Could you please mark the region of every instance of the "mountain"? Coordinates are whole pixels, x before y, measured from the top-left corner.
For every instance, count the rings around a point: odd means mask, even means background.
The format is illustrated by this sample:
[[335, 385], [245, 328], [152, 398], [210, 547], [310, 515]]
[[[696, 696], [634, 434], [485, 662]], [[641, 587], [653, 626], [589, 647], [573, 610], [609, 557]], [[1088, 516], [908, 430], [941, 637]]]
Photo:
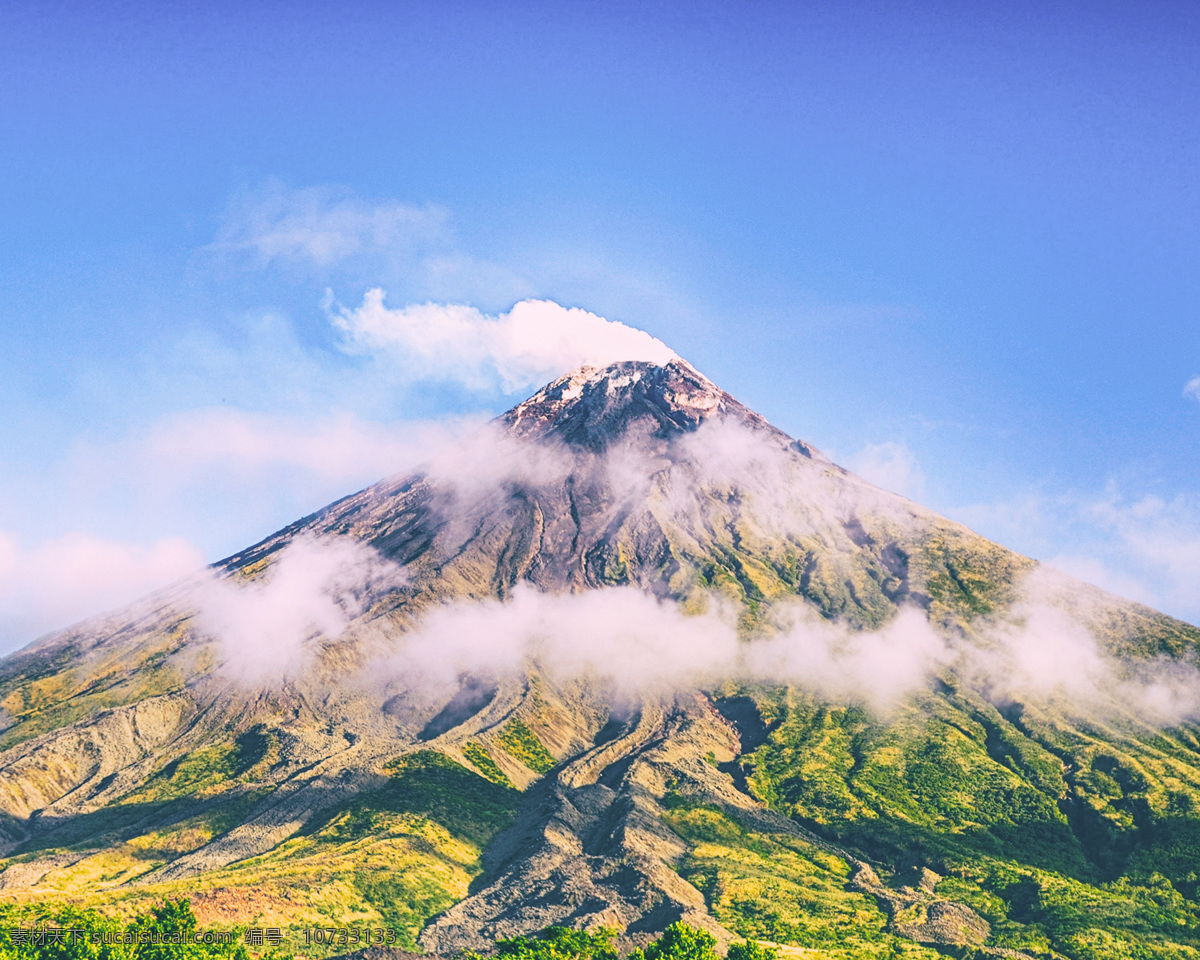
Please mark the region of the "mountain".
[[614, 926], [634, 942], [682, 918], [728, 941], [749, 936], [799, 948], [798, 956], [1200, 957], [1200, 729], [1192, 720], [1200, 630], [1059, 575], [909, 501], [875, 488], [769, 424], [680, 360], [582, 369], [553, 382], [460, 448], [328, 506], [217, 565], [208, 574], [42, 640], [0, 662], [0, 894], [20, 912], [63, 901], [129, 912], [155, 898], [186, 894], [203, 924], [256, 923], [290, 929], [357, 924], [396, 926], [404, 945], [444, 954], [551, 925]]

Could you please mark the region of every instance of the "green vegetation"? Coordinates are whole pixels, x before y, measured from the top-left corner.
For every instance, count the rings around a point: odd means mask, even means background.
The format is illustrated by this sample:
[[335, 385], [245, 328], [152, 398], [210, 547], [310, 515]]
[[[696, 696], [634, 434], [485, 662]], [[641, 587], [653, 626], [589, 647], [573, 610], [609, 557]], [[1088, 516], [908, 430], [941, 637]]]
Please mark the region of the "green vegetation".
[[[0, 906], [0, 960], [250, 960], [246, 945], [250, 928], [201, 929], [187, 898], [156, 903], [149, 910], [123, 922], [95, 911], [64, 907], [30, 911]], [[508, 960], [620, 960], [614, 942], [618, 931], [604, 928], [590, 932], [555, 925], [531, 936], [499, 940], [485, 955], [470, 951], [461, 955], [461, 960], [481, 960], [481, 955]], [[719, 960], [712, 935], [679, 921], [669, 926], [658, 939], [627, 954], [627, 960]], [[752, 942], [730, 945], [727, 960], [778, 960], [777, 950]], [[292, 939], [280, 937], [280, 945], [271, 947], [259, 936], [257, 953], [272, 958], [289, 958], [294, 955]]]
[[[185, 880], [128, 884], [246, 818], [237, 795], [213, 794], [203, 812], [171, 821], [172, 811], [185, 805], [183, 799], [109, 807], [85, 821], [71, 837], [82, 840], [87, 824], [116, 810], [138, 811], [157, 825], [124, 842], [111, 833], [92, 837], [38, 885], [40, 896], [133, 913], [156, 900], [189, 895], [203, 917], [258, 916], [257, 926], [279, 927], [295, 941], [307, 927], [355, 925], [396, 928], [400, 945], [415, 949], [417, 936], [431, 916], [465, 897], [471, 880], [482, 871], [481, 852], [493, 835], [512, 822], [520, 792], [490, 781], [439, 752], [425, 750], [395, 758], [386, 768], [387, 778], [379, 788], [357, 794], [347, 803], [328, 811], [270, 851]], [[164, 788], [197, 775], [205, 781], [214, 768], [226, 771], [253, 770], [273, 756], [270, 736], [240, 738], [235, 749], [194, 755], [152, 781]], [[330, 946], [309, 955], [330, 953]]]
[[355, 801], [352, 809], [373, 807], [415, 814], [437, 822], [453, 833], [481, 845], [512, 822], [520, 794], [510, 786], [490, 782], [440, 753], [432, 750], [424, 750], [402, 756], [388, 765], [390, 781], [386, 788]]
[[[793, 596], [811, 601], [823, 616], [861, 628], [876, 628], [894, 617], [898, 605], [915, 602], [929, 608], [932, 622], [963, 628], [974, 616], [992, 614], [1013, 602], [1016, 582], [1033, 567], [1033, 562], [954, 525], [932, 524], [917, 538], [874, 517], [869, 531], [856, 519], [844, 526], [844, 543], [830, 544], [828, 536], [786, 537], [764, 532], [738, 511], [724, 524], [713, 524], [705, 541], [669, 543], [681, 573], [672, 578], [672, 588], [685, 597], [695, 587], [724, 594], [743, 608], [742, 631], [770, 627], [770, 605]], [[715, 515], [723, 514], [728, 508], [716, 498], [707, 506]]]
[[777, 960], [778, 952], [775, 948], [765, 947], [754, 941], [746, 941], [741, 943], [731, 944], [726, 955], [727, 960]]
[[[562, 926], [552, 926], [532, 936], [497, 940], [494, 956], [507, 960], [618, 960], [618, 954], [613, 944], [617, 932], [607, 928], [594, 931], [580, 931]], [[479, 954], [466, 954], [467, 960], [475, 960]]]
[[[561, 926], [552, 926], [535, 935], [497, 941], [493, 956], [507, 960], [618, 960], [618, 953], [614, 945], [616, 931], [605, 928], [593, 931], [580, 931]], [[677, 921], [668, 927], [660, 937], [642, 948], [635, 948], [626, 955], [626, 960], [719, 960], [715, 939], [707, 932]], [[731, 945], [727, 960], [777, 960], [777, 951], [752, 942]], [[464, 954], [464, 960], [480, 960], [480, 953]]]
[[122, 798], [124, 803], [150, 802], [199, 797], [227, 791], [231, 782], [252, 782], [258, 780], [272, 760], [278, 758], [279, 746], [277, 734], [264, 726], [258, 725], [239, 736], [231, 743], [219, 743], [193, 751], [168, 763], [154, 774], [141, 789]]
[[389, 778], [380, 788], [357, 795], [270, 852], [204, 875], [199, 884], [219, 899], [233, 899], [236, 891], [268, 891], [275, 899], [279, 926], [296, 931], [306, 926], [384, 925], [398, 929], [400, 945], [414, 950], [417, 936], [430, 917], [465, 897], [470, 881], [481, 872], [481, 851], [494, 834], [512, 822], [519, 791], [487, 780], [437, 751], [426, 750], [398, 757], [385, 768]]
[[681, 922], [676, 922], [667, 927], [661, 936], [643, 949], [635, 949], [629, 956], [629, 960], [718, 960], [715, 949], [716, 943], [715, 938], [706, 931], [698, 929]]
[[725, 927], [745, 937], [820, 950], [830, 960], [902, 956], [935, 958], [938, 954], [887, 932], [888, 917], [871, 896], [849, 889], [850, 869], [844, 860], [789, 833], [766, 833], [746, 827], [716, 807], [693, 803], [675, 795], [669, 797], [667, 823], [688, 843], [690, 851], [679, 872], [704, 894], [710, 911]]
[[542, 742], [521, 720], [514, 718], [505, 725], [496, 740], [505, 751], [531, 769], [540, 774], [544, 774], [555, 766], [556, 762], [553, 756], [546, 748]]
[[991, 614], [1010, 605], [1015, 597], [1015, 583], [1033, 567], [1032, 562], [981, 537], [954, 527], [934, 527], [922, 538], [910, 559], [910, 575], [923, 584], [923, 591], [932, 600], [929, 609], [931, 621], [966, 626], [975, 616]]
[[512, 786], [511, 782], [495, 762], [487, 748], [476, 742], [470, 741], [462, 746], [463, 756], [485, 777], [494, 783], [506, 786]]
[[69, 907], [20, 909], [0, 906], [0, 957], [4, 960], [249, 960], [239, 931], [223, 931], [220, 937], [199, 929], [188, 899], [165, 900], [125, 923], [93, 911]]
[[[750, 788], [770, 805], [864, 856], [888, 863], [926, 865], [940, 878], [936, 895], [968, 904], [992, 925], [988, 945], [1083, 960], [1200, 957], [1200, 906], [1196, 902], [1200, 851], [1200, 756], [1196, 731], [1190, 727], [1160, 732], [1113, 720], [1103, 727], [1030, 708], [1002, 712], [976, 696], [950, 688], [900, 709], [885, 722], [857, 708], [829, 706], [793, 690], [756, 691], [764, 713], [778, 720], [768, 739], [747, 761]], [[741, 933], [798, 943], [785, 912], [775, 918], [777, 896], [767, 882], [751, 901], [771, 919], [753, 930], [727, 891], [740, 880], [732, 864], [797, 874], [783, 851], [753, 862], [742, 840], [725, 824], [727, 854], [697, 843], [687, 866], [707, 881], [715, 912]], [[837, 924], [861, 936], [863, 917], [845, 917]], [[834, 918], [833, 905], [812, 900], [813, 916]], [[699, 830], [699, 814], [693, 811], [677, 831]]]
[[[1200, 729], [1192, 724], [1161, 732], [1126, 718], [1084, 720], [1049, 707], [989, 703], [946, 670], [933, 692], [879, 717], [859, 707], [829, 704], [791, 687], [750, 689], [763, 720], [733, 767], [711, 738], [691, 739], [683, 709], [632, 754], [596, 752], [591, 777], [645, 816], [663, 799], [673, 867], [702, 894], [713, 918], [747, 942], [732, 945], [728, 960], [774, 960], [773, 942], [789, 957], [928, 959], [1014, 949], [1045, 960], [1200, 959]], [[34, 839], [1, 863], [37, 880], [19, 896], [71, 899], [55, 916], [120, 932], [139, 924], [187, 925], [192, 906], [202, 918], [252, 917], [291, 935], [311, 926], [390, 926], [409, 950], [432, 917], [464, 898], [483, 877], [487, 845], [516, 819], [520, 783], [557, 766], [547, 744], [578, 743], [590, 727], [563, 720], [563, 709], [603, 722], [585, 690], [564, 698], [549, 679], [518, 718], [463, 744], [448, 723], [440, 731], [460, 762], [432, 749], [405, 754], [379, 770], [347, 770], [344, 782], [319, 774], [304, 789], [321, 798], [293, 820], [226, 838], [215, 868], [168, 882], [162, 868], [246, 823], [287, 776], [289, 791], [340, 748], [336, 715], [267, 696], [204, 727], [205, 706], [191, 694], [213, 661], [180, 612], [117, 624], [99, 641], [7, 661], [0, 673], [0, 749], [82, 719], [104, 724], [92, 742], [115, 738], [111, 779], [89, 772], [87, 740], [16, 769], [29, 780], [12, 788], [15, 838], [31, 810], [42, 807]], [[708, 489], [694, 517], [661, 500], [618, 516], [586, 550], [589, 582], [648, 584], [697, 613], [717, 592], [740, 605], [742, 631], [770, 630], [779, 604], [800, 599], [849, 627], [878, 627], [906, 604], [926, 609], [936, 629], [966, 634], [1008, 609], [1031, 562], [949, 523], [905, 525], [877, 517], [819, 519], [785, 537], [756, 527], [741, 491]], [[558, 564], [543, 533], [557, 494], [513, 494], [504, 520], [449, 559], [423, 552], [425, 502], [415, 495], [401, 511], [393, 494], [345, 520], [362, 534], [387, 523], [389, 549], [412, 546], [413, 590], [385, 602], [400, 628], [441, 600], [506, 594], [537, 563]], [[1200, 632], [1141, 607], [1093, 605], [1080, 595], [1105, 645], [1129, 659], [1195, 654]], [[535, 960], [616, 960], [614, 934], [557, 928], [496, 944], [499, 956]], [[705, 932], [677, 923], [632, 960], [714, 960], [716, 944]], [[969, 943], [919, 942], [934, 924], [932, 905], [964, 905], [985, 921]], [[350, 640], [321, 647], [322, 683], [362, 666]], [[794, 821], [790, 824], [740, 809], [730, 798], [735, 784]], [[117, 952], [79, 953], [79, 960], [167, 960], [123, 945]], [[596, 515], [598, 492], [573, 491], [570, 512]], [[62, 960], [77, 954], [24, 952], [0, 939], [0, 960], [26, 956]], [[72, 790], [81, 801], [76, 816], [55, 816], [54, 798]], [[110, 786], [153, 767], [126, 795], [111, 800]], [[368, 724], [345, 723], [346, 743], [380, 720], [373, 702]], [[263, 576], [267, 555], [236, 572], [242, 579]], [[710, 787], [731, 769], [738, 775], [724, 793]], [[43, 907], [2, 908], [5, 922]], [[99, 906], [135, 920], [106, 918], [85, 909]], [[586, 855], [612, 848], [586, 835]], [[349, 756], [379, 757], [377, 740]], [[186, 916], [173, 898], [192, 896]]]

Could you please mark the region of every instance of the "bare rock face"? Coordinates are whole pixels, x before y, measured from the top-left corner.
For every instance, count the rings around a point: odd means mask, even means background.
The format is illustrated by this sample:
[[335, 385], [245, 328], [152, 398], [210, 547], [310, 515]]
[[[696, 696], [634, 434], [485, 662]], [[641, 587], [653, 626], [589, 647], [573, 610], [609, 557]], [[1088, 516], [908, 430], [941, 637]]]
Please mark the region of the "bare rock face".
[[868, 865], [859, 863], [852, 882], [856, 888], [875, 897], [888, 913], [890, 929], [899, 935], [921, 943], [961, 946], [979, 946], [985, 942], [990, 932], [990, 926], [986, 920], [968, 906], [936, 896], [937, 875], [925, 867], [920, 870], [920, 881], [916, 887], [904, 885], [894, 887], [884, 884]]
[[679, 919], [708, 929], [724, 943], [731, 935], [709, 916], [703, 895], [673, 870], [687, 852], [686, 844], [662, 823], [660, 804], [670, 781], [678, 787], [680, 773], [690, 774], [691, 786], [717, 798], [730, 792], [723, 781], [714, 786], [703, 757], [717, 748], [727, 754], [736, 748], [728, 731], [698, 697], [645, 700], [613, 737], [572, 759], [533, 790], [522, 819], [489, 850], [488, 884], [437, 918], [422, 935], [422, 945], [433, 952], [448, 953], [481, 948], [498, 938], [515, 936], [553, 925], [613, 927], [634, 934], [655, 932]]
[[586, 367], [555, 381], [501, 417], [515, 436], [524, 439], [555, 439], [580, 448], [600, 451], [632, 432], [666, 437], [695, 430], [701, 423], [716, 418], [731, 417], [754, 428], [773, 430], [766, 421], [708, 380], [685, 361], [677, 359], [664, 366], [635, 362], [619, 363], [603, 369]]
[[88, 722], [48, 734], [26, 745], [25, 749], [0, 760], [0, 811], [14, 818], [27, 818], [35, 811], [48, 819], [102, 806], [116, 780], [126, 771], [136, 776], [146, 761], [177, 734], [181, 726], [195, 713], [195, 707], [186, 696], [175, 695], [151, 698], [101, 714]]

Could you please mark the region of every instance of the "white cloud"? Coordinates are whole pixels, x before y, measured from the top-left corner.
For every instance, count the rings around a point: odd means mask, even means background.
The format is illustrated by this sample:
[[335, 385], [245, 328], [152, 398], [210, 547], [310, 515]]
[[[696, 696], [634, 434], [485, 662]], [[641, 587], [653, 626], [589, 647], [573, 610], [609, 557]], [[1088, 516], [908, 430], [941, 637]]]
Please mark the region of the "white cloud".
[[667, 499], [672, 509], [684, 515], [697, 508], [697, 495], [712, 489], [724, 495], [734, 492], [748, 503], [744, 515], [766, 537], [845, 536], [844, 527], [860, 514], [877, 517], [905, 527], [930, 513], [922, 508], [848, 476], [824, 456], [797, 457], [787, 441], [769, 431], [749, 428], [733, 420], [711, 420], [676, 440], [676, 448], [684, 457], [675, 457], [670, 465], [671, 481]]
[[293, 541], [276, 555], [265, 573], [250, 582], [240, 582], [228, 576], [214, 574], [192, 591], [198, 629], [216, 639], [222, 651], [222, 666], [235, 680], [254, 685], [269, 684], [303, 672], [313, 653], [309, 641], [318, 638], [337, 639], [351, 620], [363, 613], [374, 599], [404, 583], [403, 571], [372, 548], [345, 537], [321, 539], [307, 535]]
[[478, 389], [498, 384], [508, 391], [540, 384], [583, 365], [603, 366], [619, 360], [644, 360], [664, 364], [675, 355], [666, 345], [645, 332], [577, 308], [567, 308], [547, 300], [518, 301], [507, 313], [492, 316], [466, 305], [429, 303], [396, 308], [385, 307], [383, 290], [369, 290], [359, 308], [340, 310], [334, 322], [345, 332], [350, 348], [385, 353], [414, 378], [456, 380]]
[[49, 630], [65, 627], [81, 619], [120, 606], [203, 568], [204, 556], [193, 543], [178, 537], [162, 538], [146, 546], [76, 533], [49, 540], [29, 549], [16, 536], [0, 530], [0, 652], [5, 652]]
[[1164, 599], [1158, 595], [1152, 586], [1131, 573], [1112, 566], [1113, 558], [1106, 561], [1087, 554], [1065, 552], [1051, 555], [1043, 561], [1048, 567], [1064, 572], [1077, 579], [1100, 587], [1116, 595], [1152, 606], [1162, 603]]
[[795, 682], [838, 700], [864, 701], [883, 711], [896, 704], [903, 696], [927, 687], [934, 670], [952, 658], [951, 646], [934, 632], [922, 611], [906, 608], [878, 631], [856, 631], [821, 618], [810, 606], [797, 604], [781, 609], [785, 629], [778, 636], [750, 644], [747, 649], [747, 673], [757, 678]]
[[409, 299], [467, 299], [492, 303], [511, 302], [534, 291], [530, 282], [506, 266], [468, 254], [459, 245], [449, 210], [435, 204], [414, 205], [392, 200], [363, 198], [347, 188], [320, 186], [294, 189], [274, 180], [236, 196], [225, 212], [214, 240], [197, 251], [192, 265], [210, 267], [231, 264], [261, 270], [282, 269], [302, 278], [320, 277], [353, 284], [358, 290], [380, 281], [404, 289]]
[[796, 684], [834, 702], [860, 703], [887, 714], [906, 697], [930, 689], [935, 673], [948, 667], [996, 702], [1063, 702], [1087, 716], [1127, 711], [1150, 723], [1171, 724], [1200, 716], [1200, 673], [1192, 663], [1158, 660], [1131, 666], [1110, 658], [1078, 617], [1082, 612], [1045, 588], [1056, 576], [1043, 570], [1026, 584], [1024, 599], [1005, 621], [987, 626], [981, 638], [935, 632], [923, 611], [908, 607], [876, 631], [859, 631], [823, 618], [799, 601], [777, 607], [775, 631], [740, 642], [734, 610], [710, 596], [709, 612], [687, 616], [676, 602], [659, 600], [630, 586], [554, 595], [520, 584], [508, 600], [457, 601], [432, 609], [415, 629], [398, 639], [396, 654], [370, 665], [367, 683], [389, 682], [426, 695], [448, 694], [465, 674], [498, 679], [521, 674], [532, 663], [560, 681], [589, 676], [610, 682], [619, 695], [706, 684], [729, 678]]
[[1200, 401], [1200, 376], [1194, 376], [1186, 383], [1183, 389], [1183, 396]]
[[170, 415], [115, 440], [80, 442], [40, 477], [25, 476], [18, 496], [10, 485], [0, 528], [0, 652], [15, 648], [45, 632], [129, 601], [240, 548], [334, 500], [385, 477], [410, 470], [481, 426], [479, 418], [461, 417], [435, 421], [377, 423], [340, 411], [315, 419], [209, 408]]
[[711, 679], [734, 672], [739, 650], [733, 619], [714, 615], [688, 617], [676, 603], [660, 601], [632, 587], [620, 587], [561, 595], [542, 594], [528, 585], [519, 585], [508, 601], [488, 600], [447, 604], [428, 613], [417, 630], [402, 638], [400, 650], [382, 669], [407, 687], [449, 690], [463, 672], [496, 677], [518, 673], [530, 658], [558, 678], [588, 675], [609, 679], [626, 691]]
[[1200, 674], [1194, 662], [1158, 658], [1139, 663], [1121, 662], [1108, 655], [1083, 621], [1096, 613], [1097, 598], [1079, 592], [1078, 584], [1054, 569], [1036, 568], [1022, 584], [1022, 597], [1004, 621], [987, 627], [984, 646], [970, 649], [962, 663], [962, 673], [986, 690], [994, 700], [1064, 698], [1083, 712], [1105, 711], [1116, 705], [1151, 723], [1169, 725], [1200, 716]]
[[170, 415], [113, 441], [80, 443], [57, 465], [47, 483], [55, 489], [42, 494], [59, 502], [58, 508], [48, 508], [53, 522], [74, 529], [90, 529], [102, 515], [127, 538], [152, 537], [157, 529], [181, 530], [211, 550], [229, 552], [332, 501], [390, 475], [409, 470], [478, 427], [481, 418], [459, 417], [436, 421], [377, 423], [343, 411], [312, 418], [239, 411], [226, 408], [207, 408]]
[[919, 502], [925, 497], [926, 479], [915, 456], [903, 443], [888, 441], [877, 444], [867, 444], [845, 462], [846, 467], [876, 486]]
[[[533, 442], [515, 437], [494, 420], [473, 431], [459, 443], [447, 444], [428, 460], [430, 473], [464, 505], [476, 504], [507, 490], [511, 484], [550, 485], [564, 481], [570, 473], [580, 465], [574, 452], [567, 446], [551, 442]], [[471, 507], [465, 506], [463, 512], [468, 514]]]
[[[1112, 666], [1103, 656], [1093, 635], [1067, 612], [1044, 599], [1037, 599], [1036, 583], [1026, 582], [1026, 597], [1012, 610], [1011, 619], [993, 626], [988, 631], [989, 647], [973, 653], [971, 669], [996, 698], [1007, 699], [1031, 695], [1043, 697], [1061, 693], [1082, 704], [1092, 704], [1099, 700], [1111, 676]], [[1042, 577], [1053, 576], [1053, 571], [1039, 572]]]
[[[399, 385], [425, 375], [509, 384], [544, 378], [583, 362], [603, 363], [615, 357], [669, 358], [670, 351], [647, 334], [582, 311], [543, 302], [523, 302], [496, 318], [466, 307], [421, 307], [390, 312], [381, 298], [339, 318], [345, 332], [359, 346], [376, 350], [379, 362], [369, 366], [343, 356], [338, 364], [301, 345], [278, 320], [253, 331], [251, 359], [219, 350], [199, 350], [193, 381], [225, 377], [236, 396], [263, 391], [270, 406], [287, 408], [286, 398], [270, 393], [295, 392], [323, 412], [282, 414], [207, 406], [167, 414], [114, 438], [92, 435], [74, 442], [40, 472], [22, 471], [0, 497], [0, 527], [24, 538], [33, 553], [56, 543], [123, 543], [132, 559], [164, 542], [164, 532], [193, 543], [193, 567], [200, 562], [199, 549], [215, 560], [356, 489], [415, 466], [478, 425], [481, 417], [457, 417], [421, 422], [368, 420], [330, 402], [342, 398], [353, 408], [358, 394], [395, 394]], [[43, 616], [32, 599], [26, 613], [8, 614], [0, 639], [11, 646], [98, 609], [124, 594], [100, 591], [94, 605], [65, 603], [63, 615]], [[22, 591], [30, 597], [57, 595], [53, 568], [37, 566], [51, 582]], [[256, 351], [267, 341], [283, 344], [285, 356], [272, 365]], [[124, 582], [157, 585], [161, 580], [127, 575]], [[408, 346], [417, 350], [407, 364], [394, 361]], [[449, 316], [463, 322], [442, 327]], [[174, 381], [189, 380], [176, 370]], [[464, 364], [454, 351], [466, 352]]]
[[1181, 495], [1169, 501], [1153, 495], [1134, 500], [1127, 500], [1111, 489], [1106, 496], [1085, 506], [1085, 510], [1101, 530], [1109, 534], [1132, 573], [1149, 587], [1148, 594], [1158, 602], [1174, 609], [1188, 611], [1184, 615], [1200, 621], [1200, 505], [1193, 499]]

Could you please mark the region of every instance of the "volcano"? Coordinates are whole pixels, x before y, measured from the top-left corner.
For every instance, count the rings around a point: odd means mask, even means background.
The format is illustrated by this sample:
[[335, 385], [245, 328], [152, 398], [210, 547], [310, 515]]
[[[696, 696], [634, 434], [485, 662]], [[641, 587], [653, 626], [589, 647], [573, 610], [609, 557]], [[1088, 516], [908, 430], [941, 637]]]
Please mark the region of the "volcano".
[[185, 894], [202, 923], [302, 928], [388, 925], [404, 947], [448, 954], [550, 926], [613, 927], [634, 943], [680, 919], [710, 930], [722, 944], [749, 937], [840, 956], [1200, 957], [1200, 730], [1191, 718], [1200, 630], [1062, 576], [910, 501], [874, 487], [786, 435], [680, 360], [583, 368], [548, 385], [462, 446], [335, 503], [182, 583], [129, 607], [43, 638], [0, 664], [0, 895], [22, 909], [62, 902], [117, 910]]

